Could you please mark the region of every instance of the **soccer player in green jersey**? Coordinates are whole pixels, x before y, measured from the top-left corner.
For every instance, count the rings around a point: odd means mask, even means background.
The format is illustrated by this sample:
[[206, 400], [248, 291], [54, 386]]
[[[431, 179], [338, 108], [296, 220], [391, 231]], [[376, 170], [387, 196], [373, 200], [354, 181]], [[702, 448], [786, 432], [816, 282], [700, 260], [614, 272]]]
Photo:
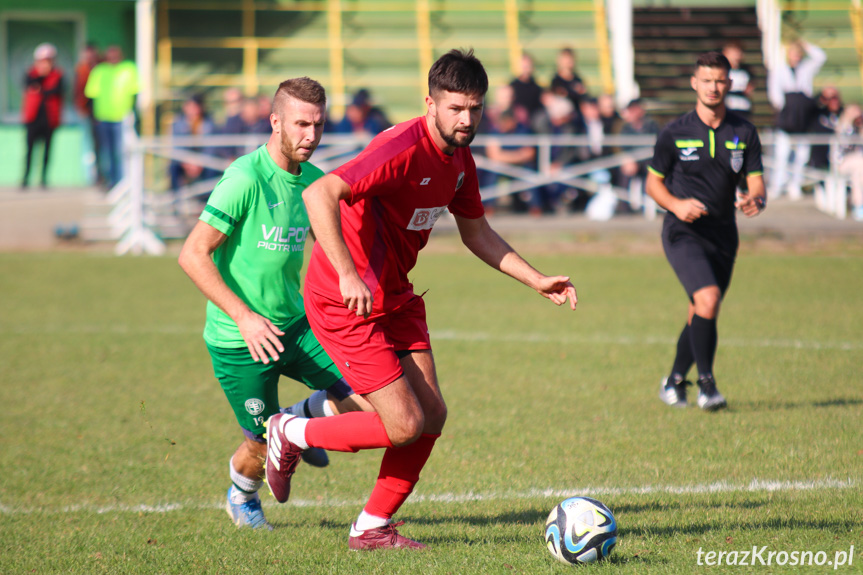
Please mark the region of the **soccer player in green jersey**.
[[287, 410], [308, 416], [323, 416], [350, 411], [371, 409], [368, 403], [348, 386], [311, 331], [305, 315], [300, 288], [300, 274], [304, 259], [303, 250], [310, 226], [301, 192], [324, 173], [308, 162], [322, 137], [326, 106], [325, 90], [319, 83], [306, 77], [283, 81], [276, 92], [270, 121], [273, 132], [266, 145], [232, 163], [216, 186], [198, 222], [185, 243], [178, 259], [181, 267], [208, 299], [204, 337], [217, 376], [246, 438], [231, 458], [227, 511], [237, 525], [273, 529], [264, 517], [257, 492], [261, 488], [266, 450], [264, 421], [279, 412], [278, 381], [282, 374], [319, 391]]

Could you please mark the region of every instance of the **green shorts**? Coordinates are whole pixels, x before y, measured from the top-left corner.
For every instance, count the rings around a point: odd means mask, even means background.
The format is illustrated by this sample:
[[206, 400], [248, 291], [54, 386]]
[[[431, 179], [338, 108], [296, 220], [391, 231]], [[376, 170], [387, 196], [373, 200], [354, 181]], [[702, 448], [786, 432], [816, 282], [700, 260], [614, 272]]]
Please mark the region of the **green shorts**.
[[281, 374], [302, 383], [314, 390], [326, 390], [343, 380], [341, 374], [318, 342], [309, 326], [308, 319], [304, 316], [283, 330], [285, 334], [279, 338], [286, 351], [279, 354], [279, 360], [265, 364], [253, 360], [248, 348], [224, 348], [207, 345], [212, 361], [215, 375], [225, 393], [239, 423], [248, 436], [260, 436], [265, 432], [264, 422], [279, 411], [278, 382]]

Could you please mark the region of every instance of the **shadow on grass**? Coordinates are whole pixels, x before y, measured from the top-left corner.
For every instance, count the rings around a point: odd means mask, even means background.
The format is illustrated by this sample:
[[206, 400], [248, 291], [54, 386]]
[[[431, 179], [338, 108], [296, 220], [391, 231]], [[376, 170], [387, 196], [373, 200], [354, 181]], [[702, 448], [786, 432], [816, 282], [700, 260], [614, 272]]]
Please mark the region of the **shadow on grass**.
[[[399, 529], [406, 536], [411, 538], [410, 525], [445, 526], [440, 529], [434, 529], [433, 532], [450, 531], [447, 535], [426, 535], [417, 538], [432, 547], [439, 546], [461, 545], [465, 547], [514, 544], [521, 545], [525, 543], [526, 538], [523, 530], [489, 531], [481, 528], [502, 525], [521, 525], [529, 528], [534, 532], [530, 537], [541, 549], [543, 537], [542, 529], [535, 530], [536, 524], [543, 525], [549, 512], [543, 508], [514, 512], [506, 512], [494, 516], [450, 515], [438, 517], [403, 515], [398, 519], [406, 521], [405, 529]], [[655, 565], [668, 562], [664, 559], [649, 557], [649, 550], [636, 550], [628, 555], [616, 551], [606, 562], [615, 565], [636, 564]], [[324, 519], [320, 522], [320, 526], [337, 534], [345, 534], [347, 526], [343, 523]], [[626, 530], [621, 530], [618, 537], [626, 537], [630, 532]], [[464, 529], [465, 526], [481, 529]]]
[[759, 412], [801, 409], [820, 408], [843, 407], [851, 407], [863, 405], [863, 399], [859, 398], [835, 398], [821, 401], [809, 402], [799, 402], [787, 401], [769, 402], [764, 400], [752, 401], [736, 401], [731, 402], [729, 411], [738, 412]]
[[753, 520], [741, 522], [732, 525], [728, 522], [719, 521], [711, 522], [693, 522], [686, 525], [663, 526], [658, 524], [650, 527], [637, 527], [621, 529], [621, 536], [652, 536], [685, 535], [696, 536], [718, 531], [723, 533], [740, 530], [792, 530], [806, 529], [823, 531], [842, 532], [848, 531], [856, 526], [855, 522], [848, 520], [823, 520], [788, 518], [773, 518], [766, 520]]

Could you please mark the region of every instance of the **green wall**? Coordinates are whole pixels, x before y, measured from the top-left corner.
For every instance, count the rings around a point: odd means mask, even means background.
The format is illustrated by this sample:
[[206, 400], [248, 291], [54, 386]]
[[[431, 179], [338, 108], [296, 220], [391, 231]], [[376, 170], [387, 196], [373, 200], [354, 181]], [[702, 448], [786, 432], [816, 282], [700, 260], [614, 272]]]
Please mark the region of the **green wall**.
[[[49, 187], [82, 186], [89, 184], [84, 165], [84, 150], [89, 148], [82, 136], [83, 132], [78, 126], [66, 125], [55, 131], [52, 141], [51, 155], [47, 179]], [[19, 125], [0, 125], [0, 140], [3, 152], [0, 156], [0, 187], [19, 186], [23, 175], [26, 150], [25, 129]], [[31, 188], [37, 188], [41, 174], [43, 155], [43, 146], [38, 142], [34, 148], [29, 181]]]

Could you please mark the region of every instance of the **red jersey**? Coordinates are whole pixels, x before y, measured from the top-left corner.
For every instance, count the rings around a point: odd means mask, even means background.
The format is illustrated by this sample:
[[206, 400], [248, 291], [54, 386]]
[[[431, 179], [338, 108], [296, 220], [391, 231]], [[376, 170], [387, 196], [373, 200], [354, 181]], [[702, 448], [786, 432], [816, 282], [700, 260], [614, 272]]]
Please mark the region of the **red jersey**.
[[[435, 222], [447, 210], [458, 216], [473, 219], [483, 216], [484, 212], [481, 202], [475, 164], [468, 147], [457, 148], [452, 156], [445, 154], [434, 144], [424, 116], [397, 125], [375, 137], [362, 153], [333, 172], [351, 187], [350, 199], [340, 203], [342, 233], [358, 272], [374, 296], [373, 312], [386, 312], [397, 308], [413, 297], [413, 286], [407, 279], [416, 262], [418, 253], [426, 244]], [[341, 301], [338, 275], [319, 245], [315, 243], [305, 282], [307, 288], [331, 300]]]

